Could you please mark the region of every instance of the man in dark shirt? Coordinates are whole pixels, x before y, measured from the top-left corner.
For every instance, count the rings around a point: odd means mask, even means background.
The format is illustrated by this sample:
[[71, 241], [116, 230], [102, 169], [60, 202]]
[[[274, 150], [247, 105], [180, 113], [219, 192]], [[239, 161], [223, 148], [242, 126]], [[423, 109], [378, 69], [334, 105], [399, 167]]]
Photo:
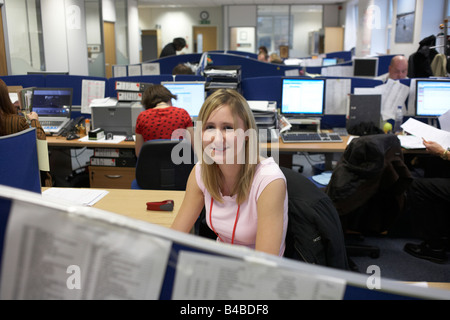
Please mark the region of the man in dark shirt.
[[185, 46], [186, 48], [186, 42], [184, 38], [175, 38], [172, 43], [167, 44], [163, 49], [160, 55], [160, 58], [168, 56], [175, 55], [177, 51], [181, 51]]

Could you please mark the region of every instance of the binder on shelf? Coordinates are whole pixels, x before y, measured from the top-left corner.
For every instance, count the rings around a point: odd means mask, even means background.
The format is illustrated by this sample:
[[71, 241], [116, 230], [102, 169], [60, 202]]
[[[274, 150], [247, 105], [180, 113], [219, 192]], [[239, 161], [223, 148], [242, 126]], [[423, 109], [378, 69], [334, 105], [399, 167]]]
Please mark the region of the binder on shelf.
[[142, 100], [143, 92], [132, 92], [122, 91], [118, 91], [117, 94], [117, 100], [120, 101], [140, 101]]
[[143, 92], [149, 87], [153, 85], [152, 83], [131, 82], [124, 81], [116, 81], [115, 90], [118, 91], [128, 91], [139, 92]]
[[135, 167], [136, 165], [136, 157], [102, 157], [92, 156], [90, 159], [90, 165], [93, 166], [100, 166], [119, 167]]
[[95, 148], [94, 151], [94, 156], [97, 157], [109, 157], [113, 158], [124, 157], [134, 157], [134, 153], [133, 150], [128, 149], [124, 149], [100, 148]]

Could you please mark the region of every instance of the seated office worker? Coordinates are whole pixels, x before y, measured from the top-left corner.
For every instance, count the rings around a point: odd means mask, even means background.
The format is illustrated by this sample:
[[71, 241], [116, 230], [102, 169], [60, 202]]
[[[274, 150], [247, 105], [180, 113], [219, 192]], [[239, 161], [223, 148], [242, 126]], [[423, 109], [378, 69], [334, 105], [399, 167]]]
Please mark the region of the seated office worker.
[[[406, 252], [418, 258], [429, 260], [438, 263], [443, 263], [447, 261], [447, 257], [446, 250], [450, 250], [450, 178], [422, 178], [413, 180], [408, 197], [411, 202], [412, 216], [417, 217], [421, 235], [424, 241], [418, 244], [407, 243], [404, 248]], [[439, 156], [444, 160], [446, 160], [446, 164], [450, 165], [450, 150], [446, 150], [438, 143], [431, 141], [423, 141], [428, 153]]]
[[193, 169], [188, 180], [184, 200], [172, 228], [186, 233], [190, 231], [205, 206], [206, 220], [209, 227], [218, 236], [216, 241], [246, 246], [267, 253], [282, 256], [284, 252], [288, 218], [288, 202], [285, 176], [272, 158], [260, 158], [255, 120], [246, 100], [234, 90], [222, 89], [210, 95], [203, 105], [198, 117], [195, 135], [195, 149], [199, 161]]
[[[162, 85], [154, 85], [147, 88], [143, 95], [142, 104], [145, 110], [139, 114], [136, 123], [136, 130], [135, 152], [137, 157], [143, 144], [146, 141], [158, 139], [171, 139], [174, 131], [178, 129], [185, 129], [189, 132], [191, 141], [193, 141], [193, 123], [191, 118], [187, 111], [181, 108], [172, 106], [172, 100], [178, 97], [172, 94], [167, 88]], [[183, 138], [189, 138], [185, 136]]]
[[396, 80], [405, 79], [407, 78], [408, 70], [408, 60], [405, 56], [399, 55], [392, 57], [389, 67], [388, 71], [389, 72], [379, 77], [379, 79], [386, 83], [389, 79]]
[[[18, 109], [10, 100], [8, 88], [4, 81], [0, 79], [0, 136], [12, 134], [28, 129], [30, 126], [36, 128], [37, 140], [46, 140], [46, 135], [38, 119], [38, 114], [35, 112], [26, 113], [26, 118], [18, 113]], [[49, 172], [41, 172], [41, 180], [44, 186], [48, 187], [52, 186], [52, 180]], [[31, 122], [28, 125], [27, 119]]]

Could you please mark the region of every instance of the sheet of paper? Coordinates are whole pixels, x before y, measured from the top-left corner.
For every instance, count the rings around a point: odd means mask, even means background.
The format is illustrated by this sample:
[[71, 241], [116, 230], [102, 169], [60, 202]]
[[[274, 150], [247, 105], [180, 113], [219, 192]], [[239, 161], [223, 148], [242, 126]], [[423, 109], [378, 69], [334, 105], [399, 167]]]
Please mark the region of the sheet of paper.
[[3, 258], [0, 296], [2, 300], [45, 300], [49, 299], [66, 300], [99, 300], [158, 299], [167, 266], [171, 242], [134, 230], [95, 219], [91, 219], [48, 207], [15, 201], [11, 207], [6, 236]]
[[160, 75], [160, 64], [158, 63], [143, 63], [142, 66], [142, 75]]
[[348, 98], [351, 92], [351, 79], [327, 79], [326, 84], [326, 107], [325, 114], [347, 115]]
[[81, 109], [81, 113], [91, 114], [90, 106], [93, 100], [97, 99], [101, 99], [105, 97], [105, 85], [106, 85], [105, 81], [101, 81], [83, 80], [82, 82], [82, 86]]
[[119, 143], [125, 140], [127, 136], [115, 135], [114, 134], [113, 139], [107, 140], [104, 138], [96, 140], [89, 140], [89, 136], [85, 136], [77, 140], [84, 142], [104, 143], [109, 143], [113, 144], [115, 143]]
[[422, 138], [411, 135], [398, 135], [398, 137], [400, 141], [401, 146], [406, 149], [424, 149], [425, 147], [423, 143], [423, 139]]
[[353, 75], [353, 67], [351, 66], [329, 66], [321, 69], [321, 73], [323, 76], [327, 76], [332, 77], [332, 76], [337, 77], [352, 77]]
[[346, 285], [345, 280], [300, 273], [300, 272], [256, 262], [248, 262], [230, 258], [226, 258], [203, 254], [180, 251], [176, 272], [172, 299], [177, 300], [181, 299], [190, 300], [245, 300], [250, 297], [254, 300], [266, 300], [335, 299], [342, 299]]
[[14, 103], [18, 101], [19, 101], [18, 93], [11, 93], [10, 91], [9, 95], [11, 102]]
[[124, 66], [117, 65], [113, 66], [113, 76], [116, 77], [126, 77], [127, 75], [127, 66]]
[[140, 76], [142, 75], [142, 71], [140, 63], [139, 65], [129, 65], [128, 68], [128, 76]]
[[409, 93], [407, 109], [407, 113], [404, 115], [411, 116], [415, 116], [415, 112], [416, 106], [415, 107], [416, 95], [416, 79], [412, 79], [410, 80]]
[[92, 206], [109, 193], [105, 190], [88, 189], [76, 188], [50, 188], [42, 192], [42, 196], [46, 198], [52, 199], [56, 198], [56, 199], [70, 202], [75, 204], [88, 206]]
[[409, 88], [398, 81], [393, 80], [389, 79], [386, 83], [380, 86], [382, 90], [382, 106], [381, 110], [382, 120], [385, 121], [389, 119], [395, 119], [395, 113], [398, 106], [402, 106], [404, 116], [406, 113], [406, 109], [405, 102], [408, 97], [409, 93]]
[[44, 171], [50, 171], [49, 159], [48, 144], [46, 140], [41, 140], [37, 139], [37, 148], [38, 156], [39, 170]]
[[406, 132], [417, 137], [422, 138], [429, 141], [434, 141], [438, 143], [446, 149], [450, 146], [450, 132], [438, 129], [434, 127], [412, 118], [409, 118], [406, 122], [401, 125], [402, 129]]
[[439, 123], [442, 130], [450, 132], [450, 108], [449, 110], [438, 118], [439, 119]]

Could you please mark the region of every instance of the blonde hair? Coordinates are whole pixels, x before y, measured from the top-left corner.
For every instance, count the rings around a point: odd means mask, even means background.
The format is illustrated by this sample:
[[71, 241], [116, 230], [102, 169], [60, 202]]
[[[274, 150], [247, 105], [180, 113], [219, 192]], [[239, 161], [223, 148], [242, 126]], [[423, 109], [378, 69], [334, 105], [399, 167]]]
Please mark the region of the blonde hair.
[[216, 163], [209, 164], [206, 154], [203, 149], [202, 136], [207, 122], [212, 113], [220, 107], [227, 105], [233, 114], [235, 127], [237, 126], [238, 118], [242, 119], [244, 124], [244, 129], [249, 136], [245, 144], [245, 160], [242, 165], [236, 184], [232, 190], [232, 194], [236, 194], [236, 199], [239, 204], [245, 201], [248, 196], [259, 159], [259, 148], [256, 123], [252, 112], [246, 100], [237, 91], [228, 89], [221, 89], [216, 91], [207, 98], [202, 107], [199, 113], [195, 134], [196, 140], [195, 146], [197, 155], [202, 164], [201, 169], [201, 174], [205, 187], [211, 195], [216, 201], [223, 202], [220, 192], [220, 188], [223, 182], [223, 177], [221, 171]]

